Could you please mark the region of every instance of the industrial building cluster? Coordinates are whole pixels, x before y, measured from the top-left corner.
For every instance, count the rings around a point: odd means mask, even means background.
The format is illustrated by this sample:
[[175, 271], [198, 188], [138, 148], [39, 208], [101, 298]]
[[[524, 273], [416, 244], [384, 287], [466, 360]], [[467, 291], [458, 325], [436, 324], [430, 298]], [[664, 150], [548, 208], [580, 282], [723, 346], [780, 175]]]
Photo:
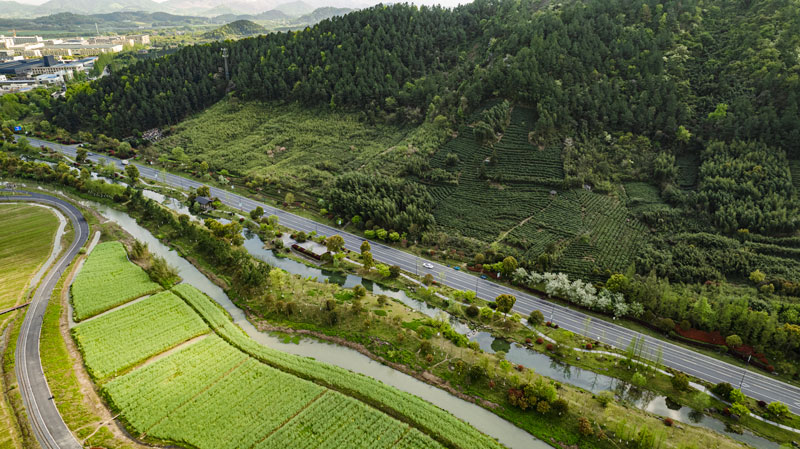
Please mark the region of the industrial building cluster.
[[146, 45], [150, 43], [149, 35], [107, 36], [101, 36], [86, 38], [64, 38], [44, 39], [40, 36], [6, 36], [0, 35], [0, 57], [11, 57], [38, 58], [45, 56], [78, 57], [95, 56], [105, 53], [113, 53], [120, 52], [126, 46], [132, 46], [137, 44]]
[[0, 95], [15, 92], [23, 92], [37, 87], [55, 84], [63, 85], [77, 73], [88, 73], [93, 67], [98, 55], [106, 53], [114, 53], [122, 51], [124, 47], [139, 45], [149, 45], [150, 41], [149, 35], [110, 36], [101, 36], [86, 38], [54, 39], [44, 39], [39, 36], [8, 36], [0, 35]]

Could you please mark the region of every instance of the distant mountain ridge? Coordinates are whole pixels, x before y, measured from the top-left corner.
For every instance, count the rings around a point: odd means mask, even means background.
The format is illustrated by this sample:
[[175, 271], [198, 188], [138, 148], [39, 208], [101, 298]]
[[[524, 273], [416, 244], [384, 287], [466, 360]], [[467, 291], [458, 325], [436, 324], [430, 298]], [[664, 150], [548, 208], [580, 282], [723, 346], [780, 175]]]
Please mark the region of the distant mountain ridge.
[[267, 33], [267, 29], [258, 24], [248, 20], [238, 20], [203, 34], [206, 38], [219, 40], [237, 38], [252, 36]]
[[[158, 12], [189, 16], [215, 17], [222, 15], [232, 18], [247, 20], [279, 20], [283, 18], [280, 14], [290, 17], [298, 17], [311, 14], [317, 9], [325, 7], [346, 8], [352, 9], [365, 7], [368, 3], [357, 0], [311, 0], [307, 2], [300, 0], [287, 2], [279, 0], [234, 0], [230, 1], [212, 0], [167, 0], [162, 3], [158, 3], [152, 0], [49, 0], [39, 6], [24, 4], [11, 0], [0, 0], [0, 18], [32, 18], [62, 13], [72, 13], [80, 15], [106, 14], [124, 11], [129, 12]], [[237, 16], [253, 16], [247, 18]]]

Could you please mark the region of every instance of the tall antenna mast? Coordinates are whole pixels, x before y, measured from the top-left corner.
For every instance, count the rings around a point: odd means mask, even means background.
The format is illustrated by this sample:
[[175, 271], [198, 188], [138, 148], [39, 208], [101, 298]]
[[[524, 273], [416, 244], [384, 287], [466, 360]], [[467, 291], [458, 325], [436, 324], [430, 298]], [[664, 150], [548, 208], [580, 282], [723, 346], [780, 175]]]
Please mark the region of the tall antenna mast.
[[228, 60], [229, 55], [228, 54], [228, 49], [226, 48], [222, 48], [221, 50], [222, 52], [222, 56], [224, 60], [225, 74], [226, 80], [229, 81]]

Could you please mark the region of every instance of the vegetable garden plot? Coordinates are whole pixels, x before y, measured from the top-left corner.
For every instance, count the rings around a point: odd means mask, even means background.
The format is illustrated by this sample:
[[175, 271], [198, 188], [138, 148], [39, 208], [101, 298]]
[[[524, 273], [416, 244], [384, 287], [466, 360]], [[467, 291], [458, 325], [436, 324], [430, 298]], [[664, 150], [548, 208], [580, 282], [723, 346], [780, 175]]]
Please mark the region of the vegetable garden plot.
[[142, 301], [121, 309], [112, 311], [91, 321], [77, 325], [72, 331], [77, 344], [83, 354], [85, 363], [90, 374], [96, 379], [102, 379], [110, 375], [121, 372], [151, 357], [195, 336], [208, 332], [209, 328], [193, 310], [171, 292], [162, 292]]
[[439, 443], [429, 438], [412, 427], [392, 449], [445, 449]]
[[[313, 383], [274, 369], [252, 358], [248, 358], [244, 363], [185, 403], [177, 409], [173, 410], [161, 421], [146, 432], [149, 436], [188, 444], [192, 447], [212, 449], [225, 449], [248, 448], [275, 430], [326, 390]], [[344, 423], [349, 428], [349, 421], [345, 419]]]
[[86, 261], [72, 285], [71, 289], [75, 320], [80, 321], [103, 312], [134, 299], [161, 290], [159, 285], [151, 281], [146, 273], [139, 267], [128, 260], [124, 246], [118, 242], [106, 242], [96, 246]]
[[229, 372], [247, 360], [248, 356], [218, 337], [211, 335], [197, 342], [187, 346], [147, 366], [130, 372], [109, 382], [102, 387], [102, 393], [114, 410], [121, 413], [125, 421], [133, 428], [141, 432], [151, 428], [174, 410], [191, 399], [206, 387], [220, 380]]
[[404, 434], [408, 426], [358, 401], [330, 390], [316, 401], [255, 447], [259, 449], [282, 449], [286, 448], [301, 449], [310, 448], [387, 449], [392, 447]]
[[225, 312], [200, 291], [188, 284], [181, 284], [173, 289], [199, 312], [217, 333], [221, 337], [246, 353], [267, 364], [280, 370], [329, 387], [364, 401], [368, 404], [390, 412], [440, 441], [445, 441], [453, 447], [474, 449], [487, 448], [502, 448], [499, 443], [447, 412], [418, 397], [384, 384], [369, 377], [332, 365], [274, 350], [259, 344], [251, 339], [226, 316]]

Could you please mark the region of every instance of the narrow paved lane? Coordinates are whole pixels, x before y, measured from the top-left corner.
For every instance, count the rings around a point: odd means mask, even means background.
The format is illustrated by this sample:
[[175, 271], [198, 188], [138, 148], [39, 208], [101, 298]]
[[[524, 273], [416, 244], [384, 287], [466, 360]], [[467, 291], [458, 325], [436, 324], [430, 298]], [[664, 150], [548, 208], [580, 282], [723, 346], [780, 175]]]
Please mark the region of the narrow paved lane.
[[43, 194], [23, 192], [25, 194], [1, 197], [0, 201], [33, 202], [44, 204], [57, 208], [72, 222], [75, 236], [70, 246], [60, 259], [51, 267], [35, 292], [24, 319], [18, 339], [15, 357], [15, 370], [22, 398], [35, 436], [43, 449], [78, 449], [82, 446], [74, 437], [65, 424], [54, 402], [41, 365], [39, 342], [44, 315], [53, 290], [61, 277], [88, 238], [88, 225], [80, 211], [70, 204], [58, 198]]
[[[479, 298], [491, 300], [503, 293], [515, 295], [517, 300], [514, 310], [525, 317], [533, 310], [541, 310], [547, 319], [551, 319], [565, 329], [603, 342], [624, 350], [633, 339], [645, 339], [645, 354], [650, 354], [653, 360], [660, 348], [664, 365], [713, 383], [726, 382], [741, 388], [746, 395], [769, 402], [778, 401], [785, 403], [795, 413], [800, 413], [800, 388], [788, 384], [768, 375], [750, 371], [660, 339], [646, 336], [608, 321], [592, 318], [588, 333], [586, 329], [589, 316], [579, 311], [553, 304], [536, 296], [512, 289], [461, 271], [457, 271], [437, 263], [432, 270], [423, 269], [420, 257], [376, 242], [371, 242], [373, 257], [377, 260], [388, 264], [400, 266], [403, 270], [413, 273], [432, 272], [440, 282], [456, 289], [477, 291]], [[315, 231], [324, 235], [340, 234], [344, 239], [346, 248], [358, 251], [363, 238], [354, 235], [236, 194], [232, 190], [211, 188], [211, 195], [217, 197], [225, 204], [247, 213], [260, 205], [267, 215], [278, 215], [281, 224], [295, 230], [308, 232]], [[172, 174], [161, 172], [146, 165], [136, 164], [142, 178], [163, 181], [174, 187], [185, 189], [196, 189], [203, 183]], [[76, 153], [76, 147], [29, 139], [34, 146], [44, 145], [73, 157]], [[122, 168], [121, 160], [107, 156], [94, 155], [88, 158], [95, 162], [103, 158]]]

